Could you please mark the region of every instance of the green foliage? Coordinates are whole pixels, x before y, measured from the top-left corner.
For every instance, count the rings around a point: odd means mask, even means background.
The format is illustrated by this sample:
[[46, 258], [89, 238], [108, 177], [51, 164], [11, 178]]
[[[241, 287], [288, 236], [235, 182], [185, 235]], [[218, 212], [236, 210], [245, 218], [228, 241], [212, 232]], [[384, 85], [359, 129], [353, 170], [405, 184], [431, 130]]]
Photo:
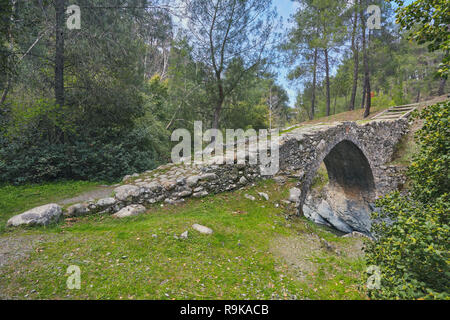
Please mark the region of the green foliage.
[[416, 137], [417, 142], [420, 148], [420, 152], [414, 156], [408, 174], [412, 182], [412, 190], [416, 199], [424, 203], [432, 202], [442, 195], [449, 192], [450, 188], [450, 128], [449, 124], [450, 120], [450, 101], [427, 107], [417, 116], [424, 120], [423, 127], [417, 132]]
[[393, 106], [397, 104], [387, 95], [382, 92], [378, 93], [380, 94], [375, 95], [372, 99], [372, 105], [375, 107], [384, 109]]
[[417, 141], [421, 150], [414, 156], [408, 172], [412, 187], [412, 192], [410, 196], [401, 196], [397, 191], [378, 200], [376, 204], [381, 210], [373, 213], [373, 218], [378, 222], [373, 224], [372, 231], [376, 237], [376, 241], [367, 243], [366, 254], [367, 265], [377, 265], [381, 271], [381, 288], [370, 290], [370, 296], [376, 298], [419, 299], [417, 298], [437, 299], [450, 298], [450, 258], [449, 251], [450, 237], [449, 214], [450, 210], [449, 187], [449, 148], [450, 134], [448, 125], [450, 101], [425, 108], [419, 115], [424, 121], [423, 128], [417, 132]]
[[143, 171], [155, 167], [159, 162], [158, 154], [149, 147], [153, 142], [144, 130], [135, 129], [128, 133], [95, 141], [81, 137], [72, 143], [61, 143], [49, 144], [44, 141], [32, 144], [24, 139], [9, 141], [0, 148], [0, 180], [16, 184], [20, 184], [28, 182], [38, 182], [62, 179], [99, 180], [108, 181], [115, 181], [124, 175]]
[[450, 48], [450, 37], [448, 27], [450, 23], [450, 7], [447, 0], [417, 0], [403, 7], [405, 0], [393, 0], [400, 5], [396, 10], [397, 14], [397, 21], [401, 26], [407, 30], [411, 30], [409, 37], [421, 44], [426, 43], [430, 51], [442, 50], [445, 54], [438, 72], [443, 77], [448, 77], [450, 58], [449, 52]]
[[[372, 231], [378, 236], [376, 241], [368, 243], [366, 249], [366, 265], [377, 265], [381, 271], [381, 289], [370, 290], [371, 298], [393, 299], [413, 299], [424, 298], [435, 299], [450, 298], [450, 289], [449, 248], [450, 238], [449, 213], [450, 208], [448, 196], [440, 198], [431, 204], [425, 204], [400, 196], [398, 192], [386, 196], [377, 202], [377, 206], [381, 207], [382, 211], [373, 215], [374, 219], [381, 219], [385, 221], [374, 225]], [[388, 223], [386, 219], [393, 222]]]

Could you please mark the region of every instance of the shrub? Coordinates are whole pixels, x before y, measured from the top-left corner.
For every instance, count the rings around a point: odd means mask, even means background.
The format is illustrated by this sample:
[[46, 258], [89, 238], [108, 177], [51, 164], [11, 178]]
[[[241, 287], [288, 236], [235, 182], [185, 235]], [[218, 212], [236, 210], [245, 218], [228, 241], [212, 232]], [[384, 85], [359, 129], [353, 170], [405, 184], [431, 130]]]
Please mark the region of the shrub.
[[108, 142], [88, 140], [79, 140], [73, 143], [48, 144], [44, 142], [26, 147], [21, 141], [15, 141], [0, 148], [0, 181], [18, 184], [29, 182], [35, 183], [61, 179], [72, 179], [106, 181], [114, 181], [126, 174], [142, 171], [153, 168], [159, 163], [159, 155], [147, 147], [148, 143], [145, 138], [140, 137], [136, 132], [132, 132]]
[[409, 195], [403, 196], [396, 192], [377, 200], [376, 204], [380, 211], [374, 212], [372, 218], [379, 222], [373, 224], [372, 232], [377, 240], [366, 244], [366, 261], [368, 265], [375, 265], [379, 267], [381, 272], [381, 288], [370, 290], [369, 294], [372, 298], [397, 299], [417, 299], [421, 298], [440, 299], [448, 299], [450, 295], [449, 214], [449, 183], [448, 179], [449, 157], [449, 143], [450, 139], [448, 123], [450, 102], [446, 102], [426, 108], [421, 113], [416, 115], [424, 120], [424, 125], [416, 135], [420, 150], [413, 158], [408, 174], [411, 184], [411, 191]]

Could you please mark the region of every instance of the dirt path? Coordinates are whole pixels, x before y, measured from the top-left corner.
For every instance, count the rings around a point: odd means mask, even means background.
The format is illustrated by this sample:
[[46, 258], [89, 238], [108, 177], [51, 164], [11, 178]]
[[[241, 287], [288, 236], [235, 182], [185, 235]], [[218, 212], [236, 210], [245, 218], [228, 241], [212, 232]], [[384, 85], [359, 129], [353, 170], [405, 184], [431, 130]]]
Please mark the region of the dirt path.
[[51, 235], [41, 234], [31, 235], [27, 235], [15, 234], [13, 235], [0, 237], [0, 272], [3, 267], [16, 261], [27, 257], [30, 252], [37, 249], [39, 245], [50, 240], [55, 236]]
[[63, 205], [82, 202], [84, 201], [88, 201], [90, 199], [99, 199], [103, 198], [110, 197], [112, 193], [115, 188], [114, 186], [101, 186], [95, 189], [81, 194], [75, 197], [61, 200], [57, 202], [58, 204]]

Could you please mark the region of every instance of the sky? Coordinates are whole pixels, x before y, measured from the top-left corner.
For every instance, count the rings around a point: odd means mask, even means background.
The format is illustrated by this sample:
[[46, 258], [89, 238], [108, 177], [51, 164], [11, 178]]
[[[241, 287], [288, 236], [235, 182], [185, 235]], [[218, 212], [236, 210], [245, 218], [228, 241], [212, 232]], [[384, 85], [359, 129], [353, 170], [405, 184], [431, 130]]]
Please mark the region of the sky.
[[[290, 100], [288, 104], [292, 107], [294, 106], [298, 89], [298, 83], [296, 84], [290, 83], [292, 82], [287, 79], [287, 75], [290, 69], [286, 66], [287, 67], [280, 67], [277, 71], [278, 75], [277, 76], [278, 85], [279, 83], [287, 92]], [[288, 20], [290, 16], [294, 14], [296, 10], [296, 5], [293, 1], [289, 0], [273, 0], [273, 3], [277, 10], [279, 15], [283, 18], [283, 24], [285, 28], [289, 28]]]
[[[298, 82], [292, 82], [287, 79], [287, 75], [289, 72], [289, 66], [281, 67], [275, 71], [279, 74], [277, 74], [277, 80], [278, 84], [282, 86], [287, 92], [290, 100], [289, 105], [293, 108], [295, 103], [297, 92], [302, 88]], [[276, 8], [278, 12], [279, 16], [283, 17], [284, 30], [288, 29], [293, 25], [288, 23], [288, 19], [295, 13], [298, 5], [291, 0], [273, 0], [273, 4]], [[405, 6], [410, 4], [414, 0], [404, 0]], [[393, 8], [396, 9], [398, 5], [395, 3], [391, 3]]]

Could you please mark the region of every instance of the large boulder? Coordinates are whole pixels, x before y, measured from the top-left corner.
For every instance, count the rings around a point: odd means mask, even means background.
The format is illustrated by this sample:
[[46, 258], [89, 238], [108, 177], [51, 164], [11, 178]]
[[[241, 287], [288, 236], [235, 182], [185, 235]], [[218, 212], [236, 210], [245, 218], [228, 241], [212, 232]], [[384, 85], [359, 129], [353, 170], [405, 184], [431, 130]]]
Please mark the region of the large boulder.
[[140, 189], [138, 186], [130, 185], [123, 185], [114, 189], [115, 194], [115, 198], [119, 200], [120, 201], [124, 201], [129, 200], [129, 199], [134, 197], [138, 197], [140, 193]]
[[52, 222], [58, 221], [62, 213], [62, 208], [58, 205], [53, 203], [31, 209], [21, 214], [14, 216], [8, 220], [7, 225], [8, 226], [30, 225], [28, 226], [36, 225], [47, 225]]

